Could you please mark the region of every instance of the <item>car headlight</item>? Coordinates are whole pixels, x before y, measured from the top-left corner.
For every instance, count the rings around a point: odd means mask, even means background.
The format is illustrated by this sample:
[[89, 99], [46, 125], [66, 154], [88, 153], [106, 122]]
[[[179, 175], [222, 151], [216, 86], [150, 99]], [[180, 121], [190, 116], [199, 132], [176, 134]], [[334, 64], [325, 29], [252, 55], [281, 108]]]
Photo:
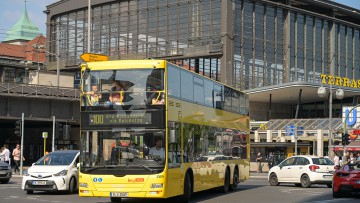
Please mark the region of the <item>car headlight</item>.
[[29, 176], [30, 175], [26, 169], [23, 173], [23, 176]]
[[54, 176], [66, 176], [67, 174], [67, 170], [63, 170], [55, 174], [52, 175]]

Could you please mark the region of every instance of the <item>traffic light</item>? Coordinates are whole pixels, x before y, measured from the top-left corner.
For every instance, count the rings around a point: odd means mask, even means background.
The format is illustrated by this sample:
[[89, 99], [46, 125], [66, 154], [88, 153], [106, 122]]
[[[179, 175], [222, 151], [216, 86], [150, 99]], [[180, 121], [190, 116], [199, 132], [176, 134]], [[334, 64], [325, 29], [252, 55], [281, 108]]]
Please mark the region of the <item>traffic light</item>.
[[18, 136], [21, 136], [21, 120], [17, 120], [15, 123], [15, 125], [14, 134]]
[[342, 137], [342, 142], [341, 142], [343, 146], [346, 145], [345, 137], [345, 133], [342, 133], [341, 139]]
[[350, 134], [346, 133], [345, 134], [345, 145], [349, 145], [350, 143]]

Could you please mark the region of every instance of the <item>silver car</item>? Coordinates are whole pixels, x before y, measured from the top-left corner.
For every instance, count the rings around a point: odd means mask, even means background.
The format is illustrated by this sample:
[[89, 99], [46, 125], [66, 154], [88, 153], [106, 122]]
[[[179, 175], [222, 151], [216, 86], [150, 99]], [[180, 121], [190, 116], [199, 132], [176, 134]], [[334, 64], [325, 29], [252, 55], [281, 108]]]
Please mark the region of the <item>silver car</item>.
[[8, 183], [11, 177], [12, 177], [12, 173], [11, 166], [8, 164], [4, 162], [0, 161], [0, 182], [3, 183]]

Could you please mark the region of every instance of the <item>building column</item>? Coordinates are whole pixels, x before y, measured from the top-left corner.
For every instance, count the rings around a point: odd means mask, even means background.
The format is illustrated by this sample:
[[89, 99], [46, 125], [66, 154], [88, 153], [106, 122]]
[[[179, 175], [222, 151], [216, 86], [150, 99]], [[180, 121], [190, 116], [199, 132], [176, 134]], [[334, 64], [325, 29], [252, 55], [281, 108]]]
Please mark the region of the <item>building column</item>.
[[319, 156], [323, 156], [323, 145], [324, 147], [323, 138], [323, 133], [321, 129], [318, 129], [317, 132], [316, 143], [317, 141], [317, 154], [315, 155]]
[[287, 10], [285, 16], [284, 14], [285, 21], [284, 19], [283, 40], [283, 53], [284, 51], [283, 60], [283, 82], [286, 83], [290, 82], [290, 40], [290, 21], [291, 19], [290, 12], [291, 11]]
[[260, 139], [259, 132], [257, 129], [254, 133], [254, 142], [260, 142]]
[[266, 132], [267, 138], [267, 142], [272, 142], [272, 130], [267, 130]]
[[221, 82], [232, 87], [234, 82], [233, 79], [233, 69], [234, 64], [233, 59], [234, 58], [233, 53], [234, 44], [233, 43], [233, 11], [232, 7], [233, 3], [232, 1], [224, 0], [222, 0], [222, 17], [221, 21], [222, 27], [222, 31], [221, 40], [222, 44], [223, 54], [221, 58], [221, 65], [220, 76], [221, 74], [220, 82]]

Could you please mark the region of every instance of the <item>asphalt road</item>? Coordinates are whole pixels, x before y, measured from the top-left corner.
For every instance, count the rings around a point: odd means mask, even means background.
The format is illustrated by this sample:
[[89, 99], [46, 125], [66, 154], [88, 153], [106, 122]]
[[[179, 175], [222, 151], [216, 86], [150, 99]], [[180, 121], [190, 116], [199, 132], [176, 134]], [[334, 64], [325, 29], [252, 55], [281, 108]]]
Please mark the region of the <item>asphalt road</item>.
[[[296, 187], [292, 184], [282, 185], [275, 187], [269, 186], [265, 176], [255, 176], [246, 182], [239, 185], [237, 191], [224, 194], [216, 190], [207, 191], [194, 194], [191, 203], [217, 203], [221, 202], [226, 203], [238, 202], [261, 203], [334, 203], [339, 202], [344, 203], [360, 202], [360, 197], [350, 197], [335, 199], [332, 198], [332, 189], [321, 185], [315, 185], [311, 188], [306, 188]], [[25, 202], [30, 203], [36, 203], [40, 202], [47, 203], [106, 203], [110, 202], [109, 198], [81, 198], [76, 194], [57, 193], [37, 192], [31, 195], [27, 195], [25, 191], [22, 191], [20, 187], [21, 181], [21, 177], [13, 177], [8, 184], [0, 184], [0, 203], [21, 203]], [[170, 200], [143, 200], [127, 199], [123, 202], [134, 203], [162, 203], [173, 202]]]

